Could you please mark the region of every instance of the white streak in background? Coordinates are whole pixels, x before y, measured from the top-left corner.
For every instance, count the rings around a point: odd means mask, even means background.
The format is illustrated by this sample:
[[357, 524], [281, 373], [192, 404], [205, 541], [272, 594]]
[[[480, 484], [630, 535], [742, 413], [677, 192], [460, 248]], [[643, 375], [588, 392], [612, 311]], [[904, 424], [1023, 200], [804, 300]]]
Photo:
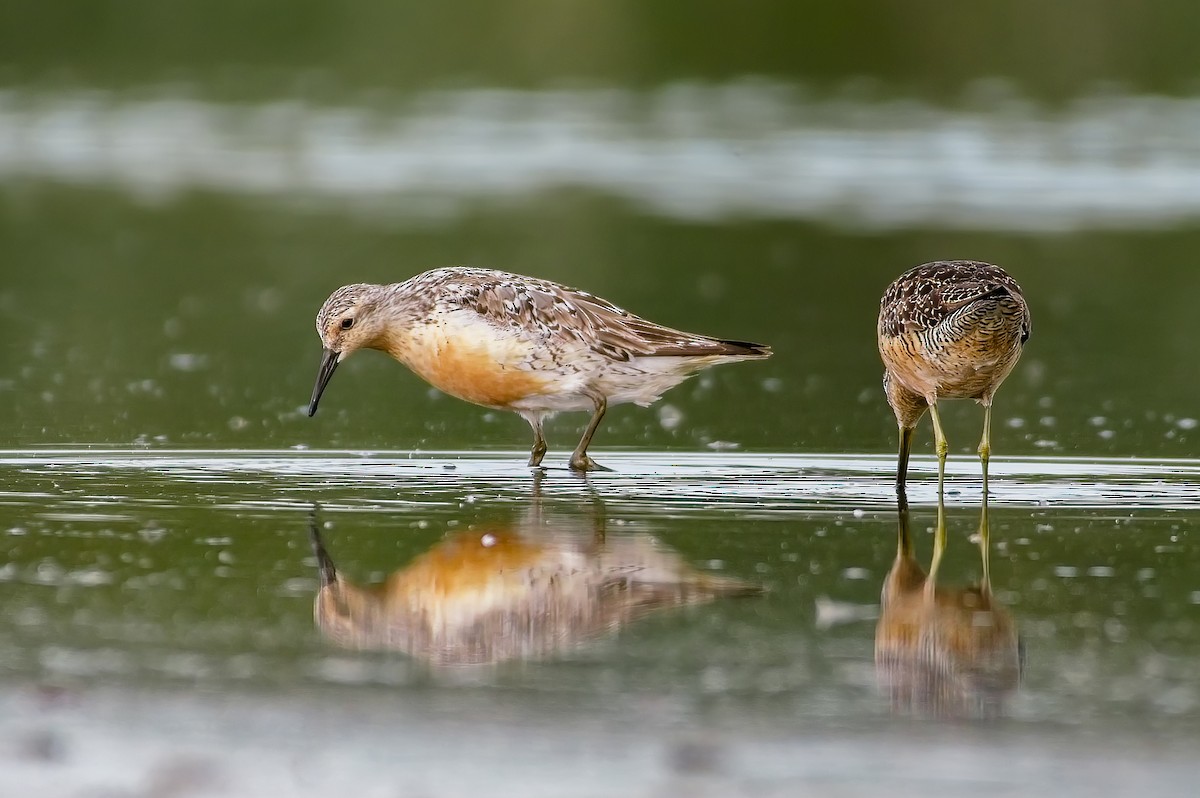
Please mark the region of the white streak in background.
[[316, 107], [292, 100], [256, 105], [223, 105], [188, 99], [140, 99], [102, 93], [0, 92], [0, 180], [47, 180], [122, 188], [149, 202], [166, 201], [188, 191], [205, 190], [386, 212], [390, 221], [450, 221], [477, 204], [520, 201], [554, 189], [575, 188], [624, 199], [648, 212], [674, 218], [715, 221], [739, 217], [801, 219], [874, 228], [921, 226], [1054, 231], [1091, 227], [1165, 226], [1200, 216], [1200, 100], [1110, 95], [1080, 100], [1058, 111], [1036, 108], [991, 85], [981, 87], [969, 111], [941, 109], [915, 102], [840, 99], [814, 101], [788, 86], [746, 82], [719, 86], [680, 84], [645, 93], [613, 90], [547, 91], [476, 90], [431, 92], [381, 110], [362, 107]]

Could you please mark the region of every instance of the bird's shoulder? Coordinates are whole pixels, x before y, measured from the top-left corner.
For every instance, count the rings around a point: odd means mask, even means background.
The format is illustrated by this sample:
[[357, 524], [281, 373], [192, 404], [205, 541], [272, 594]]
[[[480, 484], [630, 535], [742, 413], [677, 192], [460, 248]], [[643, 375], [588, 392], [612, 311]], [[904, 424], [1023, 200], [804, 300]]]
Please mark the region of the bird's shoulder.
[[977, 301], [987, 298], [1008, 295], [1024, 308], [1025, 304], [1019, 284], [999, 266], [973, 261], [941, 261], [924, 264], [908, 271], [890, 285], [882, 298], [879, 321], [880, 333], [893, 336], [934, 328], [959, 311]]
[[612, 359], [624, 361], [636, 356], [660, 354], [672, 347], [683, 348], [705, 339], [649, 322], [596, 295], [547, 280], [487, 269], [456, 269], [451, 274], [439, 276], [441, 302], [445, 308], [466, 309], [476, 312], [497, 327], [541, 340], [548, 340], [579, 345]]

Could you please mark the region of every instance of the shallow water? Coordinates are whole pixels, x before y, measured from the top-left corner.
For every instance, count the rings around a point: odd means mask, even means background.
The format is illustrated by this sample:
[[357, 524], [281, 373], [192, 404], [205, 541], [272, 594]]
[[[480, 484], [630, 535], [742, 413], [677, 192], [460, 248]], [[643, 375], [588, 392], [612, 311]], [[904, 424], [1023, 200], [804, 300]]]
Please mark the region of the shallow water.
[[[21, 450], [1, 453], [0, 525], [6, 542], [2, 725], [9, 782], [30, 790], [52, 784], [80, 789], [144, 789], [171, 780], [248, 795], [282, 778], [305, 796], [333, 784], [392, 786], [455, 795], [489, 783], [530, 784], [528, 794], [669, 794], [683, 788], [723, 794], [787, 794], [797, 778], [851, 794], [872, 794], [886, 781], [903, 795], [938, 787], [1008, 794], [1047, 784], [1079, 796], [1113, 784], [1173, 795], [1196, 773], [1192, 755], [1200, 736], [1200, 587], [1192, 569], [1200, 554], [1186, 530], [1197, 520], [1200, 461], [1045, 458], [994, 461], [989, 519], [993, 594], [1022, 636], [1025, 660], [1019, 684], [985, 703], [893, 703], [880, 686], [873, 653], [881, 585], [895, 554], [897, 523], [888, 457], [597, 452], [614, 472], [579, 477], [556, 463], [538, 478], [524, 468], [522, 454], [144, 450]], [[609, 549], [644, 539], [694, 572], [760, 584], [766, 593], [662, 609], [568, 639], [552, 651], [491, 664], [453, 665], [398, 652], [347, 649], [320, 635], [312, 615], [318, 580], [308, 534], [313, 517], [339, 570], [355, 584], [375, 583], [452, 536], [587, 537], [602, 526]], [[948, 547], [938, 587], [966, 586], [979, 580], [979, 478], [972, 458], [956, 459], [947, 488]], [[919, 559], [927, 566], [936, 516], [933, 463], [917, 459], [909, 496]], [[1089, 761], [1085, 775], [1062, 764]]]

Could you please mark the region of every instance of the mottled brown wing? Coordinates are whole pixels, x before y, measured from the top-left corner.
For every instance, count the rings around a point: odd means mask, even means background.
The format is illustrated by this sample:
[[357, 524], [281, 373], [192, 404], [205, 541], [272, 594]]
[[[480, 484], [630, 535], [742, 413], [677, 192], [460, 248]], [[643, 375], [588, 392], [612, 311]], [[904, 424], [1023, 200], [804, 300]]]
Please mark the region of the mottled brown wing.
[[468, 304], [498, 324], [574, 338], [598, 353], [616, 360], [626, 361], [635, 356], [693, 356], [716, 355], [767, 356], [770, 349], [758, 344], [721, 340], [671, 329], [640, 318], [594, 295], [547, 281], [528, 278], [510, 279], [482, 280], [471, 294]]
[[921, 265], [908, 271], [890, 285], [882, 298], [879, 325], [881, 334], [893, 336], [931, 329], [965, 306], [975, 301], [999, 294], [1009, 294], [1024, 307], [1023, 339], [1028, 339], [1030, 324], [1029, 315], [1020, 287], [1005, 271], [994, 265], [972, 261], [940, 261]]

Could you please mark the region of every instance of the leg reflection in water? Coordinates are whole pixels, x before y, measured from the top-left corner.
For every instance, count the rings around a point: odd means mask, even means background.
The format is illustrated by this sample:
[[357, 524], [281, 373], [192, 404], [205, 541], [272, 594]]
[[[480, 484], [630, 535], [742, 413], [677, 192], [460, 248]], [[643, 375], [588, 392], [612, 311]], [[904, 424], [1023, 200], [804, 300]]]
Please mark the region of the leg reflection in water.
[[1018, 686], [1022, 668], [1017, 626], [1010, 612], [995, 600], [990, 580], [988, 508], [985, 487], [978, 534], [983, 577], [977, 586], [939, 586], [936, 580], [946, 548], [946, 512], [940, 495], [933, 553], [928, 574], [922, 568], [915, 555], [906, 502], [898, 505], [897, 554], [882, 588], [881, 611], [876, 630], [875, 656], [878, 679], [895, 709], [943, 717], [990, 717], [1002, 714], [1005, 703]]

